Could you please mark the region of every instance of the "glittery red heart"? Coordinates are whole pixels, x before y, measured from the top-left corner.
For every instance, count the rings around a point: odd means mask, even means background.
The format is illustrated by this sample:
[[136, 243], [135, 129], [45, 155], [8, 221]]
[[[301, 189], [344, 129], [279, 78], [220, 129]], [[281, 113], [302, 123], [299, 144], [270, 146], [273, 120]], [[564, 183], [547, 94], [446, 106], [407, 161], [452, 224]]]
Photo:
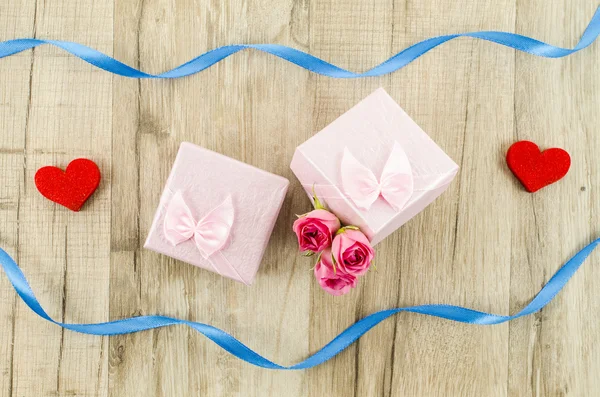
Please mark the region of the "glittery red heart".
[[513, 144], [509, 149], [506, 155], [506, 159], [508, 167], [523, 185], [527, 191], [534, 192], [563, 178], [567, 173], [570, 167], [571, 161], [569, 154], [565, 150], [558, 148], [552, 148], [541, 152], [539, 148], [535, 143], [528, 141], [520, 141]]
[[43, 196], [54, 202], [64, 206], [73, 211], [79, 211], [88, 198], [92, 195], [97, 188], [99, 184], [101, 177], [98, 166], [91, 160], [81, 158], [72, 161], [63, 172], [59, 167], [47, 166], [39, 169], [35, 175], [35, 183], [38, 190]]

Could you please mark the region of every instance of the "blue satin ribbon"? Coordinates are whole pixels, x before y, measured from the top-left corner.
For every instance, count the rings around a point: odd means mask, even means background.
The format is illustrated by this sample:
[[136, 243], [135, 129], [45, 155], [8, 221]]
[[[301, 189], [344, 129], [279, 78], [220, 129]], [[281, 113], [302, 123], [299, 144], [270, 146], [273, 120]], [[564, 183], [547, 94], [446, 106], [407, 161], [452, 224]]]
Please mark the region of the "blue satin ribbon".
[[215, 327], [206, 324], [157, 315], [135, 317], [97, 324], [71, 324], [55, 321], [47, 314], [38, 301], [17, 263], [0, 247], [0, 263], [16, 291], [28, 307], [44, 319], [66, 329], [85, 334], [100, 335], [117, 335], [131, 333], [179, 324], [184, 324], [196, 330], [236, 357], [256, 366], [272, 369], [294, 370], [311, 368], [329, 360], [341, 352], [376, 325], [396, 313], [409, 312], [427, 315], [464, 323], [484, 325], [499, 324], [537, 312], [547, 305], [566, 284], [600, 242], [600, 237], [584, 248], [563, 265], [525, 308], [512, 316], [495, 315], [457, 306], [433, 304], [383, 310], [372, 314], [360, 320], [349, 327], [321, 349], [303, 361], [291, 366], [282, 366], [267, 359], [255, 352], [227, 333]]
[[363, 73], [357, 73], [346, 70], [302, 51], [282, 45], [270, 44], [226, 45], [207, 52], [169, 71], [157, 75], [149, 74], [120, 62], [115, 59], [89, 47], [77, 43], [64, 41], [35, 39], [17, 39], [0, 42], [0, 59], [44, 44], [49, 44], [60, 48], [99, 68], [118, 75], [133, 78], [171, 79], [188, 76], [199, 72], [244, 49], [255, 49], [276, 56], [317, 74], [337, 78], [354, 78], [380, 76], [397, 71], [437, 46], [458, 37], [470, 37], [492, 42], [537, 56], [552, 58], [564, 57], [579, 51], [593, 43], [600, 33], [600, 6], [595, 13], [577, 45], [572, 49], [556, 47], [526, 36], [507, 32], [487, 31], [445, 35], [426, 39], [405, 49], [379, 65]]

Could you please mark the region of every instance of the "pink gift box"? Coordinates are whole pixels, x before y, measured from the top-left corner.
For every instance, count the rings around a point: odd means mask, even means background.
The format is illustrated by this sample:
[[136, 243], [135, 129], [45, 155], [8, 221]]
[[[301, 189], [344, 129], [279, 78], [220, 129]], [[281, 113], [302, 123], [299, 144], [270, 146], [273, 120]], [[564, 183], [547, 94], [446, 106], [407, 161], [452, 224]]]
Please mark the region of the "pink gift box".
[[164, 190], [144, 247], [162, 254], [217, 273], [248, 285], [254, 280], [285, 196], [289, 180], [184, 141], [181, 145]]
[[313, 189], [322, 202], [346, 224], [358, 226], [375, 245], [421, 211], [445, 190], [458, 171], [458, 165], [444, 153], [381, 87], [307, 141], [297, 147], [291, 163], [291, 168], [311, 198]]

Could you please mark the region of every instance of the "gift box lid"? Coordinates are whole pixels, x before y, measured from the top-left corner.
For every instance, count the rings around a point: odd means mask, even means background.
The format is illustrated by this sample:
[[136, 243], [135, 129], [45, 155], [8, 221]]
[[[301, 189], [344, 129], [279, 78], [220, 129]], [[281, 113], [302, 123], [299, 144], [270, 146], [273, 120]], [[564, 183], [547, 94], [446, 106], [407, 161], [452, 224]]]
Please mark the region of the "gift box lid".
[[[315, 135], [297, 147], [291, 167], [310, 196], [314, 185], [316, 192], [344, 222], [356, 224], [371, 238], [375, 238], [375, 244], [420, 211], [444, 190], [458, 171], [458, 166], [406, 113], [387, 93], [383, 88], [379, 88]], [[388, 160], [396, 148], [401, 151], [408, 161], [414, 185], [412, 193], [401, 209], [395, 209], [382, 199], [376, 200], [368, 210], [359, 209], [348, 195], [344, 188], [341, 167], [342, 161], [346, 152], [350, 153], [358, 162], [373, 173], [376, 178], [381, 177]]]
[[[287, 179], [190, 143], [182, 142], [162, 196], [144, 247], [188, 263], [210, 270], [248, 285], [252, 283], [261, 261], [285, 196], [289, 182]], [[219, 235], [228, 220], [232, 220], [224, 246], [217, 252], [207, 257], [205, 250], [210, 251], [211, 239], [224, 237]], [[177, 223], [176, 227], [185, 237], [173, 237], [165, 227], [165, 220]], [[203, 252], [196, 241], [198, 232], [204, 236], [198, 237], [200, 244], [209, 244]], [[202, 220], [209, 225], [202, 231], [194, 231], [202, 228]], [[190, 230], [184, 230], [186, 223], [191, 225]], [[205, 237], [207, 241], [200, 241]]]

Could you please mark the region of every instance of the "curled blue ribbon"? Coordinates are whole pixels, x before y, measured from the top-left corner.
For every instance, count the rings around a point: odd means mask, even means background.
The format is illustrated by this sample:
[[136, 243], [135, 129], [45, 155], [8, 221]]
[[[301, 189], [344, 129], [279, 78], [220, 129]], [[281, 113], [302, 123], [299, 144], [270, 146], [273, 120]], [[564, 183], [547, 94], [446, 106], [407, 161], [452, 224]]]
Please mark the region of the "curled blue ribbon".
[[566, 284], [600, 242], [600, 237], [581, 250], [561, 267], [526, 307], [514, 315], [507, 316], [491, 314], [457, 306], [433, 304], [383, 310], [372, 314], [360, 320], [349, 327], [321, 349], [306, 359], [292, 366], [282, 366], [265, 358], [246, 346], [229, 334], [215, 327], [206, 324], [157, 315], [133, 317], [109, 322], [93, 324], [71, 324], [55, 321], [47, 314], [35, 296], [19, 266], [5, 251], [0, 248], [0, 263], [16, 291], [29, 308], [44, 319], [66, 329], [85, 334], [100, 335], [120, 335], [180, 324], [187, 325], [196, 330], [236, 357], [256, 366], [272, 369], [292, 370], [307, 369], [321, 364], [336, 356], [372, 328], [389, 317], [400, 312], [412, 312], [470, 324], [489, 325], [502, 323], [537, 312], [547, 305]]
[[460, 37], [468, 37], [480, 39], [506, 46], [533, 55], [550, 58], [564, 57], [584, 49], [594, 42], [600, 33], [600, 6], [596, 11], [580, 40], [573, 49], [569, 49], [553, 46], [529, 37], [508, 32], [486, 31], [446, 35], [429, 38], [407, 48], [375, 67], [363, 73], [357, 73], [346, 70], [307, 53], [287, 46], [272, 44], [229, 45], [216, 48], [201, 55], [171, 70], [157, 75], [149, 74], [125, 64], [103, 53], [78, 43], [54, 40], [31, 39], [17, 39], [0, 42], [0, 59], [44, 44], [54, 45], [101, 69], [117, 75], [133, 78], [168, 79], [184, 77], [197, 73], [244, 49], [255, 49], [276, 56], [317, 74], [337, 78], [355, 78], [379, 76], [397, 71], [432, 49], [450, 40]]

